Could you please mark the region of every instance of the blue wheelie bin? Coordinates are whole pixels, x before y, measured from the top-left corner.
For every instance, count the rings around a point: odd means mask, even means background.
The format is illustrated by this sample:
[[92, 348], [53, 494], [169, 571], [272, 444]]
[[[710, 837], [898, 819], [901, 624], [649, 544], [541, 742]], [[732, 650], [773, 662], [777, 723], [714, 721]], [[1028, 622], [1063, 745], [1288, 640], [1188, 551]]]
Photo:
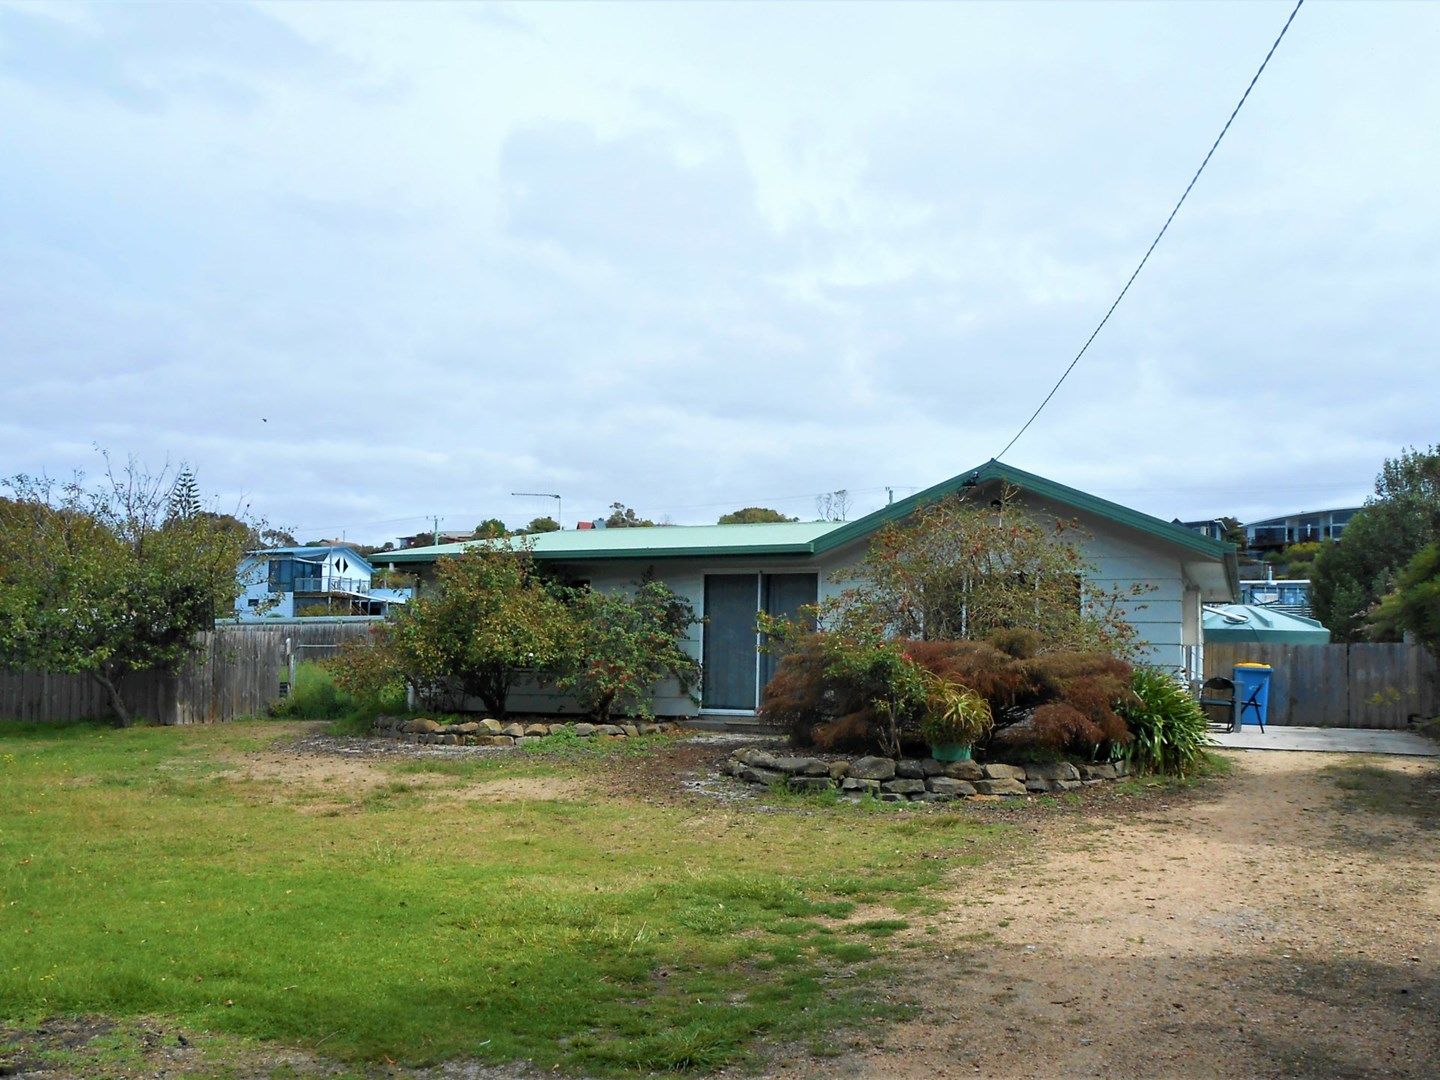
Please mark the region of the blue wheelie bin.
[[1242, 726], [1246, 723], [1258, 724], [1263, 734], [1268, 716], [1268, 699], [1273, 670], [1269, 664], [1246, 662], [1235, 665], [1233, 672], [1235, 686], [1236, 718], [1237, 725]]

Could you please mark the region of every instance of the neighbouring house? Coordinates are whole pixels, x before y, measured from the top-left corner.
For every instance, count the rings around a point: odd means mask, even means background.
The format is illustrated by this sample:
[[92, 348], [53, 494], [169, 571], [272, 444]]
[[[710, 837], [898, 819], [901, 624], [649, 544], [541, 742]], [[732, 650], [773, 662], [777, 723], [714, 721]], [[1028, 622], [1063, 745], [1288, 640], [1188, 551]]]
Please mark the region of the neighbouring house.
[[1208, 643], [1228, 643], [1329, 644], [1331, 632], [1315, 620], [1270, 607], [1245, 604], [1207, 606], [1203, 614], [1204, 641]]
[[[1007, 488], [1034, 514], [1077, 520], [1091, 536], [1084, 546], [1098, 586], [1124, 589], [1138, 584], [1148, 591], [1128, 605], [1127, 618], [1139, 633], [1144, 659], [1196, 678], [1202, 673], [1202, 604], [1231, 602], [1236, 598], [1238, 574], [1234, 546], [993, 460], [857, 520], [557, 531], [529, 537], [535, 558], [568, 579], [606, 590], [629, 587], [648, 572], [689, 600], [704, 623], [693, 627], [686, 647], [704, 666], [698, 704], [664, 683], [656, 690], [655, 709], [660, 715], [753, 715], [776, 659], [757, 650], [756, 613], [788, 614], [840, 590], [835, 574], [856, 565], [877, 529], [938, 498], [963, 490], [988, 501]], [[465, 550], [467, 543], [398, 550], [379, 557], [383, 565], [417, 571], [423, 581], [436, 561]], [[528, 686], [511, 700], [517, 711], [572, 712], [573, 705], [544, 687]]]
[[1303, 512], [1246, 523], [1244, 527], [1247, 548], [1252, 551], [1276, 550], [1298, 543], [1340, 539], [1345, 527], [1360, 507], [1349, 507]]
[[374, 586], [375, 568], [350, 545], [282, 547], [251, 552], [241, 561], [238, 572], [243, 590], [236, 600], [236, 617], [242, 621], [270, 618], [289, 618], [307, 615], [383, 615], [391, 603], [403, 603], [412, 591], [408, 588], [382, 588]]
[[1309, 619], [1312, 614], [1311, 595], [1311, 581], [1307, 579], [1277, 579], [1268, 577], [1263, 579], [1241, 579], [1239, 603], [1270, 608]]

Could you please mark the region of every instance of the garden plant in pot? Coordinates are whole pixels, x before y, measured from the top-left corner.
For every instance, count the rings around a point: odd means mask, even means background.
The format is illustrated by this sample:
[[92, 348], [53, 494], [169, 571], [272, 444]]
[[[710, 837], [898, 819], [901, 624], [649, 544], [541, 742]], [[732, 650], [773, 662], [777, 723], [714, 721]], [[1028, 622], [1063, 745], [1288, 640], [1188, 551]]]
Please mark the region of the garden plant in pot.
[[921, 734], [929, 745], [932, 757], [939, 761], [957, 761], [971, 758], [973, 745], [989, 733], [993, 725], [993, 714], [987, 700], [974, 691], [926, 672], [924, 680], [926, 685], [925, 709], [921, 722]]

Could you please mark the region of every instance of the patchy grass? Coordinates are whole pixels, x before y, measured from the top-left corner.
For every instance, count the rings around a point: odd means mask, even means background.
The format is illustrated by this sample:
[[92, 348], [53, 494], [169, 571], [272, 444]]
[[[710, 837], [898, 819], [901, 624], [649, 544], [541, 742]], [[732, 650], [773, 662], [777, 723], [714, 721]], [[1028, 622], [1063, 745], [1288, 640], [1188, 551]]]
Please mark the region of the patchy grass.
[[1405, 818], [1427, 827], [1440, 827], [1440, 779], [1434, 771], [1410, 772], [1351, 760], [1327, 766], [1323, 771], [1345, 795], [1346, 808]]
[[[179, 1030], [308, 1049], [357, 1067], [388, 1060], [417, 1065], [460, 1057], [602, 1074], [705, 1070], [742, 1060], [765, 1040], [827, 1046], [828, 1033], [899, 1014], [880, 992], [880, 952], [901, 920], [845, 921], [859, 904], [879, 904], [901, 913], [934, 903], [924, 892], [946, 869], [995, 857], [1006, 833], [953, 815], [898, 815], [845, 806], [829, 813], [769, 813], [720, 805], [644, 805], [605, 795], [598, 783], [586, 800], [456, 801], [448, 795], [471, 779], [604, 769], [615, 755], [646, 753], [664, 739], [618, 741], [581, 749], [557, 735], [492, 759], [387, 763], [395, 781], [350, 792], [343, 812], [313, 814], [315, 799], [335, 797], [334, 784], [241, 777], [226, 767], [240, 751], [266, 747], [293, 728], [257, 723], [198, 728], [0, 727], [0, 1022], [18, 1030], [55, 1016], [99, 1016], [126, 1023], [154, 1017]], [[113, 1053], [131, 1054], [123, 1026]], [[420, 773], [444, 774], [438, 787]]]

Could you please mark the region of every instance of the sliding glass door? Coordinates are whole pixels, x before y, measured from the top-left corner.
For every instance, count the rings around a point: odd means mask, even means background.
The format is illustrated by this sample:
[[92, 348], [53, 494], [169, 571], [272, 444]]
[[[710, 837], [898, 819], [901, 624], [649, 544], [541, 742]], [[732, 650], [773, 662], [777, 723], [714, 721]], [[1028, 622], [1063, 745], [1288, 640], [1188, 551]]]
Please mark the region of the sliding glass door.
[[705, 575], [704, 606], [702, 708], [751, 712], [758, 706], [760, 690], [773, 674], [778, 658], [759, 652], [760, 639], [755, 622], [760, 611], [779, 616], [796, 616], [802, 606], [817, 602], [818, 576], [813, 573], [793, 574], [727, 574]]

